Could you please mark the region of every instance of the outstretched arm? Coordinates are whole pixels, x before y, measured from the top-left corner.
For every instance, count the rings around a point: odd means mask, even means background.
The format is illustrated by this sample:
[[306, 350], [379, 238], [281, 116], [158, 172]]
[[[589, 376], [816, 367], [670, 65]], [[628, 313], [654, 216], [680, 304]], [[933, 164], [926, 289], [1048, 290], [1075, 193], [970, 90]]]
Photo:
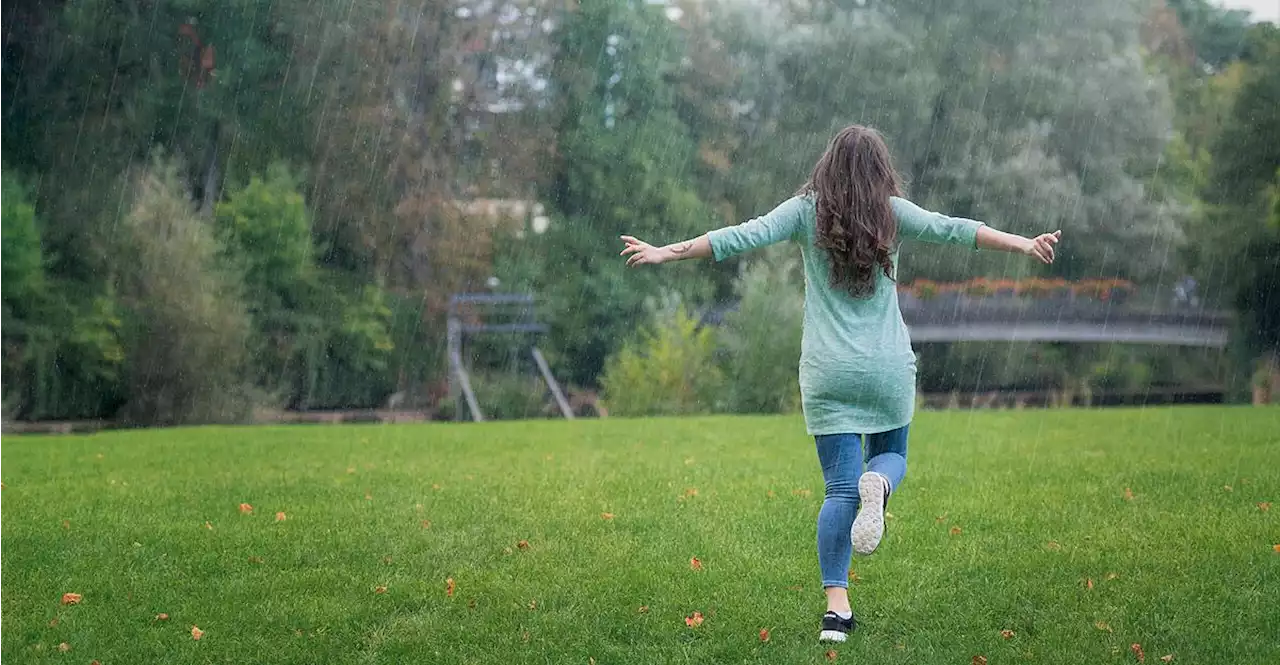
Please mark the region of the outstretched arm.
[[982, 225], [977, 231], [976, 240], [977, 248], [982, 249], [1023, 254], [1037, 259], [1046, 264], [1053, 264], [1055, 257], [1055, 246], [1061, 239], [1061, 230], [1052, 233], [1042, 234], [1034, 238], [1029, 238], [996, 230]]
[[679, 260], [712, 257], [712, 250], [708, 237], [704, 234], [693, 239], [661, 247], [655, 247], [636, 238], [629, 236], [620, 236], [626, 245], [620, 255], [625, 256], [630, 255], [627, 261], [627, 266], [636, 266], [650, 264], [658, 264]]

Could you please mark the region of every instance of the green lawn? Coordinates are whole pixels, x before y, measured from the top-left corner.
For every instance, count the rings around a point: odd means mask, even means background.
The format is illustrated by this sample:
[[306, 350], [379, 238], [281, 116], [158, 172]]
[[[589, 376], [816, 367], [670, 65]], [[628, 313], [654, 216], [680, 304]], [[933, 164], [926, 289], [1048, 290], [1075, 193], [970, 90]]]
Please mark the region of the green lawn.
[[[507, 663], [825, 663], [828, 653], [815, 641], [822, 604], [813, 542], [822, 486], [812, 446], [798, 417], [405, 426], [222, 428], [120, 432], [78, 437], [5, 437], [3, 449], [3, 659], [4, 663]], [[1280, 409], [1188, 409], [921, 414], [913, 430], [908, 478], [892, 504], [887, 539], [876, 556], [855, 562], [854, 605], [863, 625], [835, 655], [840, 663], [970, 664], [980, 654], [990, 663], [1137, 663], [1129, 645], [1140, 642], [1149, 663], [1174, 653], [1176, 663], [1280, 663], [1280, 505], [1266, 512], [1258, 504], [1280, 500]], [[694, 630], [683, 619], [697, 610], [707, 618]], [[78, 605], [59, 604], [66, 592], [83, 594]]]

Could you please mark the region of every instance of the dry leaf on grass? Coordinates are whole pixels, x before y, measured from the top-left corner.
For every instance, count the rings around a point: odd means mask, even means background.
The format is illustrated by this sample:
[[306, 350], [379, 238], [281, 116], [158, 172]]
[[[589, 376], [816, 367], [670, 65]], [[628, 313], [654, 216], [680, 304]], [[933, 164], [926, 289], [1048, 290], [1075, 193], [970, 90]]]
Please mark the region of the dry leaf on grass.
[[383, 585], [375, 586], [375, 594], [385, 594], [387, 591], [387, 587]]
[[202, 637], [204, 635], [204, 631], [195, 626], [193, 626], [191, 630], [191, 635], [194, 640], [199, 641]]
[[981, 655], [975, 655], [972, 659], [972, 665], [987, 665], [988, 661], [986, 657]]
[[762, 628], [759, 632], [759, 638], [761, 642], [769, 642], [770, 638], [770, 633], [768, 629]]
[[51, 627], [55, 627], [60, 623], [60, 619], [56, 616], [52, 619], [51, 619], [48, 625]]
[[213, 530], [213, 526], [210, 521], [206, 521], [204, 525], [204, 527], [208, 530]]
[[263, 558], [258, 556], [251, 556], [247, 559], [249, 563], [259, 565], [264, 562]]
[[69, 530], [71, 525], [70, 524], [69, 520], [65, 519], [62, 522], [62, 528], [65, 530]]
[[70, 644], [63, 642], [57, 645], [57, 649], [61, 652], [65, 653], [71, 650]]
[[703, 565], [701, 561], [696, 557], [691, 557], [689, 563], [692, 570], [697, 572], [703, 571]]
[[1234, 488], [1230, 485], [1223, 485], [1223, 490], [1227, 492], [1232, 492]]
[[72, 605], [79, 604], [82, 600], [82, 594], [67, 592], [69, 593], [64, 593], [61, 599], [61, 604], [66, 605]]
[[169, 620], [169, 615], [166, 613], [160, 613], [155, 616], [155, 621], [165, 621]]
[[649, 612], [649, 606], [645, 605], [643, 605], [638, 608], [638, 612], [643, 614]]
[[797, 489], [793, 491], [793, 495], [802, 497], [806, 497], [810, 496], [813, 492], [809, 489], [803, 488], [801, 489]]
[[685, 618], [686, 625], [691, 628], [696, 628], [702, 625], [704, 618], [701, 612], [696, 611], [690, 616]]
[[278, 522], [285, 521], [287, 518], [286, 513], [282, 512], [277, 512], [275, 516], [275, 521]]
[[421, 525], [422, 528], [427, 529], [431, 527], [431, 521], [429, 520], [422, 520]]
[[1094, 583], [1092, 579], [1087, 577], [1085, 583], [1086, 589], [1091, 590], [1094, 588]]
[[1098, 621], [1093, 625], [1096, 629], [1108, 632], [1112, 632], [1112, 629], [1107, 622], [1102, 621]]
[[949, 531], [950, 535], [955, 536], [962, 534], [962, 529], [958, 526], [952, 526]]
[[1125, 487], [1124, 490], [1123, 498], [1128, 501], [1134, 500], [1134, 495], [1131, 488]]
[[249, 514], [253, 512], [253, 508], [250, 504], [246, 503], [240, 503], [239, 506], [239, 512], [242, 514]]
[[517, 544], [517, 549], [524, 551], [529, 549], [530, 547], [528, 540], [520, 540]]
[[1110, 572], [1106, 575], [1105, 580], [1108, 581], [1114, 580], [1118, 578], [1118, 574], [1113, 572]]
[[611, 520], [615, 517], [613, 513], [605, 512], [601, 512], [600, 517], [604, 520]]
[[1133, 653], [1139, 663], [1145, 663], [1145, 655], [1142, 648], [1140, 644], [1136, 643], [1132, 643], [1130, 647], [1131, 652]]
[[837, 652], [829, 648], [825, 653], [825, 658], [829, 661], [834, 662], [838, 656]]
[[528, 608], [530, 610], [536, 610], [538, 605], [537, 601], [536, 599], [529, 601]]
[[684, 495], [686, 498], [697, 496], [699, 492], [697, 488], [686, 488]]
[[848, 575], [848, 581], [856, 583], [861, 581], [861, 579], [856, 572], [851, 568]]
[[1265, 512], [1269, 511], [1271, 504], [1270, 502], [1260, 502], [1256, 505], [1260, 511]]
[[1161, 657], [1160, 661], [1167, 663], [1171, 662], [1175, 659], [1173, 654], [1168, 654]]
[[454, 579], [450, 577], [446, 581], [446, 593], [447, 597], [453, 597], [456, 587]]
[[1014, 631], [1009, 629], [1005, 629], [1001, 631], [1001, 636], [1006, 640], [1012, 639], [1015, 635]]

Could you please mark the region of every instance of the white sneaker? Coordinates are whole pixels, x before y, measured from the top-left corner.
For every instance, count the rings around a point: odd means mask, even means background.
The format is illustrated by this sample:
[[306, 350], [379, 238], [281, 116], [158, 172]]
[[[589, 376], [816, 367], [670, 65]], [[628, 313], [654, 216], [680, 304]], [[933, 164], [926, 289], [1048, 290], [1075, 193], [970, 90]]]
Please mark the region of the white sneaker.
[[880, 543], [884, 530], [884, 512], [888, 494], [888, 481], [884, 476], [876, 472], [867, 472], [862, 475], [859, 481], [860, 509], [852, 526], [851, 535], [854, 552], [860, 555], [868, 555], [874, 552]]

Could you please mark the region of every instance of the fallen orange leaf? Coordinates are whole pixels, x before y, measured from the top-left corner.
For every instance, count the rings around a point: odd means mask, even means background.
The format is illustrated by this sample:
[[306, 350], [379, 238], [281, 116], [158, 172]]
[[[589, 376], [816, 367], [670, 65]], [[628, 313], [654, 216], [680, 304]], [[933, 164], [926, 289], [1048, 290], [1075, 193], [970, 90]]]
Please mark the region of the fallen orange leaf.
[[1094, 584], [1091, 578], [1087, 578], [1086, 580], [1086, 584], [1085, 585], [1088, 590], [1092, 590], [1094, 588]]
[[697, 488], [689, 488], [685, 490], [685, 498], [696, 496], [699, 494]]
[[1230, 492], [1234, 491], [1231, 485], [1224, 485], [1223, 487], [1224, 491]]
[[793, 495], [803, 497], [807, 497], [811, 495], [811, 490], [803, 488], [801, 489], [797, 489], [793, 491]]
[[1097, 621], [1094, 625], [1096, 629], [1108, 632], [1112, 632], [1112, 629], [1109, 624], [1103, 621]]
[[1277, 553], [1280, 553], [1280, 544], [1277, 544], [1273, 545], [1273, 551]]
[[1269, 511], [1271, 504], [1270, 502], [1261, 502], [1256, 505], [1260, 511], [1265, 512]]
[[527, 540], [520, 540], [517, 544], [518, 549], [523, 551], [529, 549], [530, 545]]
[[367, 491], [366, 490], [365, 498], [367, 501], [371, 501], [373, 497], [372, 498], [371, 492]]
[[54, 618], [50, 620], [49, 625], [51, 627], [55, 627], [60, 623], [60, 619], [59, 618], [55, 616]]
[[1118, 578], [1118, 574], [1113, 572], [1109, 572], [1105, 577], [1106, 581], [1110, 581]]
[[1171, 662], [1175, 659], [1173, 654], [1168, 654], [1161, 657], [1160, 661], [1167, 663]]
[[643, 605], [638, 608], [638, 612], [643, 614], [644, 613], [648, 613], [649, 611], [649, 606], [645, 605]]
[[469, 609], [475, 609], [477, 605], [477, 600], [474, 598], [470, 598], [468, 601], [467, 605]]
[[70, 645], [66, 642], [62, 642], [56, 647], [59, 651], [64, 653], [70, 651], [71, 649]]
[[935, 518], [936, 523], [941, 523], [945, 521], [947, 517], [947, 513], [943, 513], [945, 514], [940, 515]]
[[79, 604], [82, 600], [82, 595], [78, 593], [64, 593], [61, 599], [61, 603], [65, 605], [72, 605]]
[[527, 631], [523, 631], [522, 634], [522, 641], [526, 643], [530, 641], [531, 637], [530, 633]]
[[380, 585], [375, 587], [375, 594], [385, 594], [387, 591], [387, 586]]
[[447, 597], [453, 597], [456, 587], [454, 579], [450, 577], [446, 581], [446, 591]]
[[393, 559], [391, 555], [385, 555], [382, 560], [383, 563], [389, 565], [393, 562]]
[[836, 651], [830, 649], [825, 652], [825, 658], [829, 661], [833, 662], [837, 659], [838, 655]]
[[767, 629], [762, 628], [759, 632], [759, 638], [761, 642], [769, 642], [770, 638], [770, 633]]
[[62, 526], [65, 530], [69, 530], [71, 525], [70, 524], [69, 520], [65, 519], [62, 522]]
[[767, 493], [767, 497], [772, 498], [776, 497], [776, 493], [772, 490], [768, 490]]
[[850, 569], [848, 576], [848, 580], [856, 583], [861, 581], [861, 579], [858, 575], [854, 570]]
[[981, 655], [975, 655], [972, 659], [972, 665], [987, 665], [988, 661], [986, 657]]
[[239, 506], [239, 510], [241, 514], [248, 514], [252, 512], [253, 508], [250, 504], [246, 503], [240, 503]]
[[1139, 663], [1145, 662], [1145, 655], [1142, 648], [1140, 644], [1136, 643], [1131, 644], [1130, 649], [1137, 659]]
[[1013, 638], [1015, 635], [1014, 631], [1009, 629], [1005, 629], [1000, 632], [1002, 637], [1007, 640]]
[[205, 525], [204, 525], [207, 530], [213, 530], [213, 526], [210, 521], [206, 521]]
[[1054, 551], [1061, 551], [1061, 545], [1055, 541], [1049, 541], [1047, 544], [1047, 548]]
[[431, 489], [438, 491], [442, 489], [441, 485], [437, 484], [433, 484]]
[[1134, 494], [1130, 488], [1126, 487], [1124, 490], [1123, 498], [1126, 500], [1134, 500]]
[[169, 619], [169, 615], [166, 613], [158, 613], [155, 618], [156, 621], [166, 621]]
[[261, 557], [257, 556], [250, 556], [247, 561], [251, 564], [261, 564], [265, 561]]
[[537, 602], [536, 599], [532, 600], [531, 600], [527, 607], [531, 610], [536, 610], [537, 608]]
[[962, 534], [962, 529], [957, 526], [952, 526], [949, 531], [950, 534], [954, 536]]
[[101, 665], [100, 661], [96, 660], [91, 661], [90, 665]]
[[686, 625], [691, 628], [696, 628], [703, 624], [704, 618], [701, 612], [695, 611], [691, 616], [685, 618]]
[[612, 520], [614, 517], [614, 513], [604, 512], [600, 515], [602, 519], [607, 520]]
[[696, 557], [692, 557], [689, 562], [692, 570], [697, 571], [703, 571], [703, 566], [700, 560]]
[[191, 630], [192, 639], [197, 641], [201, 639], [205, 631], [203, 631], [194, 625]]
[[429, 520], [422, 520], [421, 524], [422, 528], [430, 528], [431, 526], [431, 521]]
[[284, 521], [288, 518], [284, 512], [277, 512], [274, 519], [278, 522]]

